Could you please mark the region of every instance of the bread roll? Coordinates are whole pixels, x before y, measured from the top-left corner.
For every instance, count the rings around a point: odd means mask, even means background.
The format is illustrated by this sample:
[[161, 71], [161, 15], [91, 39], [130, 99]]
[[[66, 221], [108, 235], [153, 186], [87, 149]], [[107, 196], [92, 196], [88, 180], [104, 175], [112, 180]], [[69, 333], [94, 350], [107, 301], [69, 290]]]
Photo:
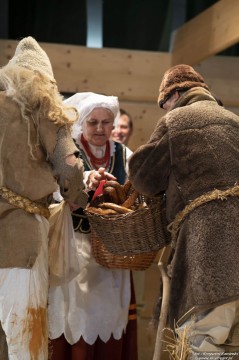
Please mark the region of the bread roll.
[[126, 199], [126, 195], [123, 189], [123, 185], [122, 187], [117, 181], [111, 180], [109, 181], [108, 181], [104, 184], [104, 188], [107, 188], [108, 186], [112, 187], [116, 190], [118, 199], [118, 204], [122, 204]]
[[121, 214], [123, 214], [128, 213], [134, 211], [132, 210], [127, 208], [113, 203], [103, 203], [99, 205], [103, 208], [111, 209], [116, 211]]

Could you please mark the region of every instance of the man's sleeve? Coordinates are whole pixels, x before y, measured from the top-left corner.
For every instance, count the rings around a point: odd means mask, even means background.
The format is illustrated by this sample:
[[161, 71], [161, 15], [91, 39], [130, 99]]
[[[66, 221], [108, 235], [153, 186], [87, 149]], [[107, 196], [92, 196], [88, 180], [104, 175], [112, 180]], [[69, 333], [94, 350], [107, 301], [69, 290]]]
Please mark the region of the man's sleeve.
[[167, 186], [170, 169], [170, 158], [167, 128], [163, 117], [159, 122], [149, 140], [146, 144], [139, 147], [130, 158], [129, 163], [129, 178], [135, 188], [140, 192], [148, 196], [154, 196], [166, 190]]

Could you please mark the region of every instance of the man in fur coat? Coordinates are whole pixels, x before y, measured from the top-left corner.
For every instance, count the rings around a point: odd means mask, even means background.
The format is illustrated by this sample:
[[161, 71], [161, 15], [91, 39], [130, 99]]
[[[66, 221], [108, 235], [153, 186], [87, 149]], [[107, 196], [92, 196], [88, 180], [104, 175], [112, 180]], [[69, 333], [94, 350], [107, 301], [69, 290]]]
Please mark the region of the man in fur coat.
[[58, 91], [49, 59], [44, 51], [33, 38], [28, 37], [20, 40], [13, 57], [6, 66], [0, 69], [0, 254], [0, 322], [1, 328], [0, 334], [6, 334], [5, 353], [1, 350], [0, 358], [14, 360], [48, 360], [48, 338], [46, 313], [48, 289], [48, 232], [49, 224], [47, 219], [49, 215], [48, 207], [53, 192], [57, 190], [57, 182], [60, 187], [62, 195], [68, 200], [85, 208], [87, 196], [84, 191], [82, 162], [77, 158], [78, 150], [71, 139], [70, 130], [71, 125], [77, 117], [77, 111], [72, 108], [66, 108]]
[[137, 149], [129, 163], [130, 179], [137, 190], [148, 196], [155, 196], [165, 192], [167, 218], [171, 231], [174, 254], [171, 266], [171, 284], [169, 308], [169, 323], [172, 328], [189, 326], [187, 334], [192, 353], [191, 358], [197, 358], [197, 353], [206, 352], [214, 352], [214, 359], [219, 359], [220, 353], [239, 352], [239, 192], [239, 117], [218, 104], [201, 75], [188, 65], [178, 65], [169, 69], [164, 75], [160, 86], [158, 104], [166, 111], [166, 115], [160, 119], [149, 141]]

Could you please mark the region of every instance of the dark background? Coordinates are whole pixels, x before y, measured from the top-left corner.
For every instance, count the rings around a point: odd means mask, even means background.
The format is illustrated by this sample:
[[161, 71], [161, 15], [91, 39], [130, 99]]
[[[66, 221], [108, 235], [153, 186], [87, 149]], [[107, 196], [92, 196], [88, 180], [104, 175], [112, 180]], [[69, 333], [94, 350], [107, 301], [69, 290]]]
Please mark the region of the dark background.
[[[189, 20], [217, 2], [216, 0], [105, 0], [100, 0], [102, 5], [103, 43], [103, 47], [153, 51], [170, 51], [170, 42], [173, 31]], [[29, 35], [33, 36], [40, 42], [47, 42], [80, 45], [86, 45], [87, 19], [87, 7], [86, 0], [70, 0], [66, 1], [60, 0], [0, 0], [7, 10], [8, 19], [7, 24], [7, 31], [5, 30], [5, 36], [0, 36], [16, 40]], [[222, 52], [223, 55], [238, 55], [239, 51], [238, 44]]]

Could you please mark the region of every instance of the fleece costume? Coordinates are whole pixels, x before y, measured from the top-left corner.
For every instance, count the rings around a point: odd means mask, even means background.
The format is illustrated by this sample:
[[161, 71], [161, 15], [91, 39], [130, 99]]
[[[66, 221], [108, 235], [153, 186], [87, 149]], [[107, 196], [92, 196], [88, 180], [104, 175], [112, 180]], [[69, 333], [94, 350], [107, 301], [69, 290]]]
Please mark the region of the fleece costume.
[[[208, 91], [202, 87], [194, 87], [183, 94], [179, 99], [172, 110], [165, 115], [159, 122], [148, 143], [140, 147], [133, 155], [129, 164], [129, 177], [136, 189], [147, 195], [153, 196], [166, 191], [168, 223], [172, 222], [179, 211], [196, 198], [215, 189], [224, 190], [232, 187], [239, 180], [239, 120], [238, 116], [217, 105], [216, 101]], [[177, 236], [175, 252], [172, 264], [172, 272], [169, 311], [170, 323], [173, 327], [178, 320], [184, 321], [192, 314], [235, 300], [239, 298], [239, 270], [238, 266], [239, 256], [239, 229], [238, 225], [239, 207], [239, 197], [229, 197], [223, 200], [219, 199], [207, 203], [190, 212], [181, 225]]]
[[[67, 165], [65, 160], [68, 156], [78, 152], [71, 138], [69, 128], [75, 117], [75, 110], [68, 116], [55, 82], [50, 62], [46, 54], [32, 37], [22, 39], [17, 47], [14, 57], [0, 71], [0, 188], [1, 192], [0, 203], [0, 322], [6, 335], [9, 359], [27, 360], [34, 359], [43, 360], [47, 359], [47, 329], [46, 314], [48, 283], [48, 254], [47, 250], [48, 234], [47, 208], [52, 194], [56, 189], [57, 181], [62, 188], [64, 196], [85, 206], [87, 197], [83, 190], [83, 166], [81, 161], [77, 160], [75, 166]], [[59, 155], [59, 144], [64, 144]]]

